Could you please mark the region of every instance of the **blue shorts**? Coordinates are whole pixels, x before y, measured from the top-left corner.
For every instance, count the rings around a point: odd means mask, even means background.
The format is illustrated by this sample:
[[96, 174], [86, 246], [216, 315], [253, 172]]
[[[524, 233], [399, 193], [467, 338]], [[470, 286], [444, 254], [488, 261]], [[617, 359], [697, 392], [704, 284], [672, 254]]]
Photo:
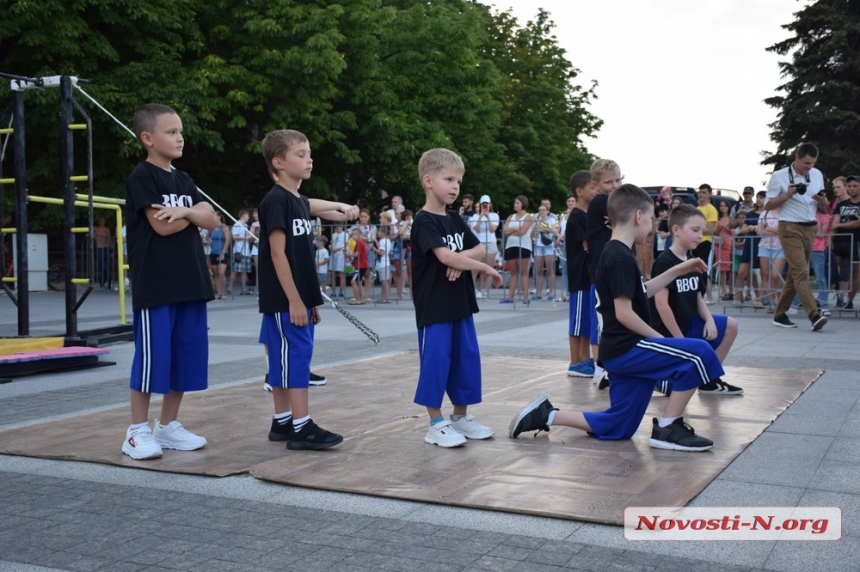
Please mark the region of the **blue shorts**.
[[129, 388], [145, 393], [167, 394], [171, 391], [183, 392], [205, 390], [208, 385], [208, 344], [206, 303], [201, 300], [171, 304], [135, 311], [133, 317], [134, 353]]
[[728, 317], [724, 315], [714, 314], [713, 317], [717, 331], [717, 335], [715, 339], [711, 340], [704, 340], [704, 321], [698, 316], [694, 317], [686, 334], [687, 338], [697, 339], [706, 341], [715, 350], [722, 342], [726, 333]]
[[759, 258], [780, 259], [785, 259], [783, 248], [773, 249], [763, 247], [759, 247], [758, 251], [759, 255]]
[[291, 325], [289, 313], [263, 314], [259, 343], [266, 344], [269, 364], [268, 379], [269, 384], [274, 387], [292, 389], [306, 389], [309, 385], [311, 363], [313, 351], [314, 325], [310, 320], [312, 310], [308, 309], [308, 324], [302, 327]]
[[418, 329], [420, 372], [414, 402], [425, 407], [440, 408], [446, 393], [454, 406], [465, 406], [480, 403], [482, 399], [481, 380], [481, 363], [473, 317], [471, 316], [459, 320], [429, 325]]
[[534, 250], [534, 256], [537, 257], [554, 256], [555, 250], [555, 246], [552, 244], [548, 245], [536, 244]]
[[569, 301], [569, 336], [580, 337], [588, 337], [591, 344], [596, 344], [598, 327], [594, 305], [594, 299], [590, 290], [570, 292]]
[[647, 409], [656, 383], [662, 380], [670, 380], [674, 391], [683, 391], [696, 388], [724, 374], [723, 369], [715, 352], [708, 343], [700, 339], [680, 338], [646, 338], [621, 356], [602, 361], [601, 365], [609, 372], [610, 380], [609, 392], [610, 398], [610, 409], [599, 412], [585, 412], [584, 416], [592, 431], [591, 435], [602, 440], [615, 440], [631, 438], [637, 430]]

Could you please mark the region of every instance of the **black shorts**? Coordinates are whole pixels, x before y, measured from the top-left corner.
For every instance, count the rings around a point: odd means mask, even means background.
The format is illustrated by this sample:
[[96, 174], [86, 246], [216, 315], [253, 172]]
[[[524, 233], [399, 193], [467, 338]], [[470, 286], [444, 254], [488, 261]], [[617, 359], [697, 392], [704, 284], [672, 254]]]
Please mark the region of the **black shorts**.
[[218, 254], [210, 254], [209, 257], [210, 263], [212, 266], [216, 266], [220, 264], [226, 264], [226, 260], [222, 259], [220, 260], [218, 259], [222, 256]]
[[505, 261], [508, 261], [522, 259], [530, 259], [532, 252], [530, 249], [526, 249], [517, 247], [513, 247], [511, 248], [506, 248], [504, 252], [504, 257]]

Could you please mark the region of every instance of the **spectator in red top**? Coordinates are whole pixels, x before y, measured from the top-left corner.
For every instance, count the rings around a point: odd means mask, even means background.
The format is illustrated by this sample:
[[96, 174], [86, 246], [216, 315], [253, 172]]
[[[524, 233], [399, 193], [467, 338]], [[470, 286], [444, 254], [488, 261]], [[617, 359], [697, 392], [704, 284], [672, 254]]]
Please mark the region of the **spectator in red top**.
[[352, 280], [352, 285], [354, 297], [347, 303], [351, 305], [361, 305], [365, 304], [362, 287], [368, 267], [368, 252], [366, 243], [362, 239], [361, 230], [356, 226], [350, 233], [351, 240], [355, 245], [352, 250], [347, 252], [347, 258], [352, 259], [355, 270]]

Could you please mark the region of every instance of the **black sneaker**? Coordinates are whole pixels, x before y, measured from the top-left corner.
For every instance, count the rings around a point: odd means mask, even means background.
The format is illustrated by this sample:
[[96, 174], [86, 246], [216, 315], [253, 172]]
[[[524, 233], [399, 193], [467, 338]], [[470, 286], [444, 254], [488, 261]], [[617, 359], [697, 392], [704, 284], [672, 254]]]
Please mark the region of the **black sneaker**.
[[316, 424], [310, 419], [305, 426], [298, 432], [293, 431], [292, 435], [288, 439], [286, 445], [287, 449], [294, 450], [322, 450], [337, 445], [343, 441], [343, 437], [323, 429]]
[[677, 419], [671, 424], [666, 427], [661, 428], [656, 418], [653, 419], [653, 425], [652, 434], [649, 443], [652, 448], [685, 451], [704, 451], [713, 447], [714, 443], [710, 440], [696, 435], [692, 427], [684, 422], [682, 417]]
[[551, 411], [557, 411], [549, 401], [546, 393], [541, 393], [513, 418], [509, 426], [509, 436], [516, 439], [520, 433], [533, 431], [551, 431], [548, 425], [549, 415]]
[[284, 424], [279, 423], [277, 419], [272, 419], [272, 425], [268, 437], [269, 440], [275, 442], [280, 442], [287, 441], [293, 436], [294, 432], [292, 424], [292, 418], [291, 420]]
[[700, 393], [722, 395], [743, 395], [743, 389], [739, 387], [731, 385], [725, 382], [720, 377], [708, 383], [701, 386], [697, 389]]
[[846, 302], [843, 308], [845, 310], [852, 311], [854, 310], [853, 301], [849, 301], [847, 302]]
[[774, 316], [772, 323], [776, 326], [787, 328], [794, 328], [798, 326], [790, 320], [785, 313], [783, 314], [779, 316]]
[[817, 313], [810, 318], [812, 326], [812, 331], [820, 331], [827, 322], [827, 318]]
[[326, 384], [326, 378], [315, 373], [311, 372], [309, 378], [309, 385], [316, 386], [321, 386]]

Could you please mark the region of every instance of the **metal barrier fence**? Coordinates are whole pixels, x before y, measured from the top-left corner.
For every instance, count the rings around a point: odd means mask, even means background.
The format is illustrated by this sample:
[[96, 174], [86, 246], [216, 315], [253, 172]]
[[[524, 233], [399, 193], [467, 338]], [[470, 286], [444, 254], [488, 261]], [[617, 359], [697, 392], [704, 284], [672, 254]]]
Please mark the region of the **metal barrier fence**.
[[[726, 260], [722, 258], [726, 250], [723, 238], [716, 235], [709, 263], [711, 281], [709, 293], [713, 300], [728, 303], [737, 308], [772, 311], [784, 284], [788, 266], [784, 258], [759, 256], [758, 242], [764, 237], [756, 235], [742, 236], [731, 237], [730, 257]], [[848, 296], [854, 286], [854, 274], [858, 271], [857, 246], [851, 233], [816, 233], [816, 239], [825, 239], [825, 250], [813, 250], [808, 271], [810, 287], [820, 307], [835, 310], [841, 310], [835, 302]], [[844, 272], [847, 276], [840, 275], [835, 253], [832, 248], [833, 239], [838, 237], [849, 239], [846, 256], [851, 272]], [[797, 308], [800, 301], [796, 297], [791, 306]], [[839, 282], [848, 283], [841, 290], [838, 286]], [[766, 262], [764, 273], [760, 266]], [[742, 254], [745, 250], [749, 251], [749, 255]], [[783, 252], [780, 246], [777, 252]]]

